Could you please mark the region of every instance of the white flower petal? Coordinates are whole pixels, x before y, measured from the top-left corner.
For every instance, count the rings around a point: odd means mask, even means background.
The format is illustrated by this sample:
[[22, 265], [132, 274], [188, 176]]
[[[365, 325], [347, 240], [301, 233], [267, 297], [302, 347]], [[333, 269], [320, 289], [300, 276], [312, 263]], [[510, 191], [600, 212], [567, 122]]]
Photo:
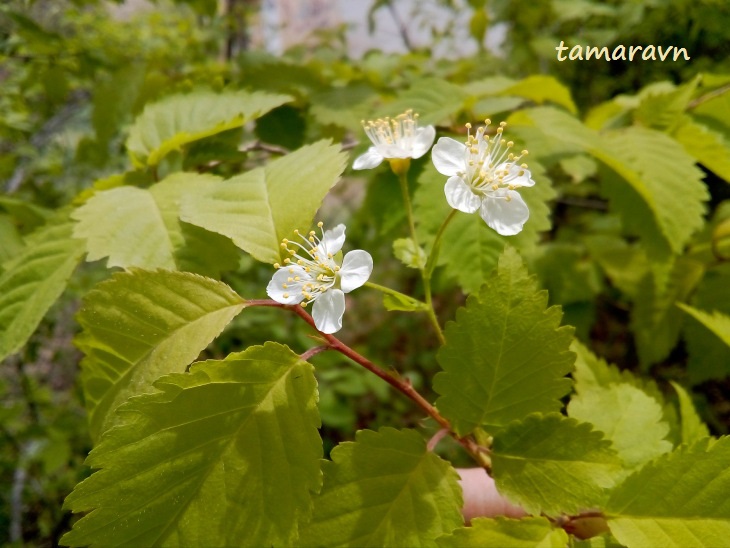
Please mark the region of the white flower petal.
[[511, 198], [509, 201], [503, 198], [488, 196], [484, 199], [480, 211], [480, 215], [487, 224], [498, 233], [502, 235], [509, 236], [518, 234], [522, 229], [529, 216], [529, 210], [526, 204], [518, 192], [509, 190], [504, 193]]
[[347, 253], [344, 258], [339, 274], [341, 278], [341, 287], [343, 292], [347, 293], [362, 286], [369, 278], [372, 272], [373, 266], [373, 260], [370, 254], [363, 250], [354, 250]]
[[331, 289], [320, 295], [314, 302], [312, 314], [317, 329], [323, 333], [329, 334], [334, 333], [340, 330], [342, 326], [342, 319], [345, 309], [345, 297], [343, 291], [336, 289]]
[[445, 185], [444, 190], [447, 201], [451, 207], [460, 211], [467, 213], [473, 213], [478, 210], [482, 202], [481, 198], [472, 192], [469, 186], [459, 176], [454, 176], [449, 178]]
[[412, 145], [411, 157], [415, 159], [422, 157], [431, 147], [433, 144], [436, 134], [434, 126], [427, 126], [418, 129]]
[[[304, 300], [302, 289], [304, 283], [312, 281], [311, 275], [298, 265], [280, 267], [274, 274], [267, 287], [267, 294], [274, 300], [282, 304], [297, 304]], [[301, 278], [298, 282], [293, 279], [297, 277]], [[288, 281], [291, 277], [292, 281]]]
[[367, 151], [356, 159], [353, 164], [353, 169], [356, 170], [371, 169], [376, 167], [381, 164], [384, 158], [373, 145]]
[[339, 224], [333, 228], [325, 231], [321, 243], [317, 246], [316, 250], [324, 253], [323, 261], [329, 253], [330, 254], [334, 255], [341, 250], [346, 238], [345, 233], [346, 228], [344, 224]]
[[464, 172], [466, 167], [465, 161], [466, 145], [448, 137], [441, 137], [433, 148], [432, 153], [432, 161], [438, 172], [442, 174], [450, 177], [455, 175], [459, 172]]
[[[535, 185], [535, 181], [531, 179], [531, 173], [529, 169], [524, 169], [517, 165], [512, 164], [509, 169], [509, 175], [505, 179], [505, 183], [513, 185], [516, 187], [530, 187]], [[505, 170], [507, 163], [503, 163], [496, 167], [497, 172]], [[520, 171], [524, 174], [519, 175]]]

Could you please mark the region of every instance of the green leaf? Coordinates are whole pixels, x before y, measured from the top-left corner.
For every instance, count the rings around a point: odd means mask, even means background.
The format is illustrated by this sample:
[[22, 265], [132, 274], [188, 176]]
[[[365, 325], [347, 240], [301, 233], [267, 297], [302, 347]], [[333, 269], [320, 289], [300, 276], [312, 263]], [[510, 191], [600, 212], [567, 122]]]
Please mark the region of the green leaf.
[[448, 323], [445, 331], [446, 343], [438, 352], [437, 359], [443, 370], [434, 377], [434, 390], [441, 395], [436, 404], [442, 414], [450, 420], [456, 432], [464, 436], [479, 427], [494, 431], [530, 413], [555, 411], [563, 407], [559, 399], [570, 391], [571, 381], [564, 376], [572, 370], [574, 356], [569, 350], [573, 329], [567, 326], [560, 327], [561, 311], [558, 306], [547, 308], [547, 292], [538, 290], [535, 278], [529, 276], [518, 254], [509, 247], [500, 258], [498, 271], [491, 275], [477, 297], [471, 295], [465, 307], [458, 310], [455, 322]]
[[612, 284], [631, 299], [636, 299], [642, 281], [649, 272], [649, 262], [643, 249], [637, 243], [629, 244], [623, 238], [605, 235], [590, 235], [582, 240], [588, 249], [592, 257], [601, 268]]
[[730, 316], [715, 311], [711, 314], [677, 301], [676, 305], [681, 309], [703, 325], [719, 338], [727, 345], [730, 346]]
[[619, 460], [609, 441], [603, 439], [602, 433], [591, 429], [591, 425], [567, 418], [556, 412], [545, 416], [534, 414], [513, 423], [495, 435], [492, 453], [493, 474], [498, 490], [513, 502], [520, 505], [529, 513], [555, 515], [563, 513], [575, 513], [583, 509], [601, 505], [607, 495], [605, 489], [613, 486], [619, 469]]
[[86, 356], [82, 363], [82, 380], [89, 417], [92, 437], [96, 438], [119, 419], [112, 411], [130, 397], [150, 390], [154, 380], [167, 373], [183, 371], [245, 306], [245, 301], [225, 284], [190, 273], [161, 271], [153, 272], [135, 270], [116, 274], [112, 278], [99, 284], [85, 296], [77, 319], [83, 330], [76, 343]]
[[532, 75], [500, 91], [501, 95], [515, 95], [529, 99], [539, 104], [546, 102], [552, 102], [564, 107], [573, 114], [577, 114], [577, 109], [572, 99], [569, 88], [550, 75]]
[[[690, 383], [695, 384], [711, 379], [719, 379], [730, 375], [730, 347], [711, 330], [699, 321], [685, 321], [684, 330], [684, 336], [689, 354], [687, 369]], [[708, 271], [698, 286], [692, 302], [694, 308], [703, 310], [707, 313], [712, 311], [726, 315], [730, 315], [730, 294], [727, 290], [730, 279], [730, 269], [726, 267], [720, 267]]]
[[422, 124], [438, 124], [452, 117], [464, 108], [464, 104], [469, 95], [461, 87], [440, 78], [424, 78], [414, 82], [408, 90], [399, 94], [394, 102], [388, 104], [383, 107], [383, 115], [395, 116], [409, 109], [418, 114]]
[[657, 282], [654, 276], [648, 275], [640, 285], [632, 315], [632, 325], [640, 361], [644, 367], [660, 361], [667, 357], [678, 341], [684, 319], [683, 314], [673, 305], [677, 302], [686, 301], [705, 273], [702, 263], [683, 257], [677, 260], [672, 269], [668, 284], [663, 289]]
[[502, 548], [562, 548], [568, 545], [568, 536], [563, 529], [553, 528], [549, 520], [543, 517], [530, 517], [522, 519], [511, 519], [500, 517], [494, 519], [478, 518], [473, 519], [470, 527], [466, 527], [455, 530], [452, 534], [441, 537], [436, 541], [439, 548], [483, 548], [492, 546]]
[[462, 498], [456, 472], [450, 465], [428, 450], [422, 436], [414, 431], [383, 428], [376, 432], [365, 430], [358, 431], [355, 442], [342, 443], [331, 452], [332, 462], [323, 462], [324, 484], [320, 495], [314, 499], [314, 509], [311, 523], [302, 530], [300, 544], [304, 546], [357, 546], [408, 547], [435, 546], [434, 539], [464, 524], [461, 512]]
[[[637, 127], [613, 132], [604, 137], [604, 147], [594, 154], [628, 182], [633, 192], [627, 193], [628, 187], [615, 188], [611, 186], [604, 188], [628, 227], [634, 228], [651, 243], [655, 241], [652, 231], [657, 230], [673, 253], [680, 253], [691, 237], [703, 225], [704, 203], [709, 197], [707, 189], [702, 182], [703, 174], [694, 164], [694, 160], [684, 151], [678, 143], [662, 133]], [[637, 217], [635, 198], [640, 198], [651, 212], [651, 226]], [[648, 247], [650, 255], [654, 248]]]
[[566, 113], [550, 108], [537, 108], [521, 112], [520, 117], [513, 117], [513, 123], [537, 126], [548, 138], [557, 139], [576, 146], [589, 153], [616, 173], [618, 177], [616, 181], [604, 180], [604, 192], [611, 198], [612, 206], [621, 214], [626, 227], [636, 231], [646, 241], [648, 251], [656, 256], [665, 256], [670, 253], [680, 253], [695, 231], [703, 225], [704, 202], [708, 199], [707, 189], [702, 182], [702, 172], [695, 167], [693, 160], [678, 143], [663, 133], [640, 127], [630, 127], [600, 135]]
[[49, 309], [65, 289], [70, 277], [84, 255], [84, 243], [72, 238], [72, 223], [61, 215], [58, 220], [52, 221], [30, 234], [25, 240], [26, 246], [7, 263], [3, 265], [5, 270], [0, 275], [0, 360], [20, 350], [25, 344]]
[[[540, 238], [540, 232], [551, 229], [550, 211], [547, 202], [555, 197], [555, 192], [543, 168], [534, 161], [529, 165], [537, 185], [520, 191], [530, 211], [530, 217], [520, 234], [513, 236], [501, 236], [487, 226], [478, 214], [458, 213], [444, 232], [438, 264], [444, 266], [446, 275], [456, 281], [466, 293], [476, 293], [497, 264], [500, 255], [507, 244], [525, 252], [533, 251]], [[452, 210], [446, 201], [443, 190], [447, 178], [437, 172], [432, 166], [428, 166], [419, 178], [414, 198], [414, 211], [418, 224], [417, 229], [421, 243], [432, 241], [442, 222]]]
[[618, 541], [630, 548], [674, 547], [679, 548], [724, 546], [730, 536], [730, 499], [726, 496], [730, 489], [730, 438], [724, 437], [717, 441], [704, 440], [689, 447], [683, 446], [674, 452], [663, 456], [632, 475], [613, 491], [606, 507], [611, 531]]
[[589, 423], [605, 434], [606, 439], [610, 440], [622, 461], [625, 469], [634, 469], [659, 456], [672, 450], [673, 444], [665, 439], [670, 431], [669, 424], [663, 421], [663, 411], [661, 403], [640, 389], [630, 384], [613, 384], [609, 386], [582, 391], [572, 398], [568, 407], [568, 415], [580, 421]]
[[227, 180], [212, 184], [202, 192], [187, 196], [182, 200], [181, 215], [182, 220], [228, 237], [239, 247], [249, 253], [259, 261], [272, 263], [280, 261], [280, 243], [283, 238], [291, 238], [295, 229], [309, 229], [315, 214], [327, 192], [336, 184], [344, 168], [347, 156], [340, 151], [339, 145], [331, 145], [327, 139], [307, 146], [258, 168]]
[[403, 294], [399, 294], [385, 293], [383, 296], [383, 304], [387, 311], [393, 311], [418, 312], [423, 312], [427, 310], [426, 305], [422, 302]]
[[132, 125], [126, 145], [132, 161], [136, 167], [156, 166], [171, 151], [178, 150], [190, 143], [228, 130], [240, 127], [278, 106], [290, 101], [291, 97], [260, 92], [230, 91], [219, 93], [201, 90], [189, 94], [169, 96], [156, 103], [147, 105]]
[[2, 246], [0, 246], [0, 272], [2, 272], [2, 265], [21, 252], [25, 245], [15, 225], [13, 218], [8, 215], [0, 213], [0, 241], [2, 241]]
[[147, 189], [128, 186], [123, 186], [95, 194], [71, 215], [79, 221], [74, 231], [75, 236], [86, 240], [88, 255], [87, 260], [92, 261], [108, 257], [107, 264], [109, 268], [119, 266], [124, 268], [137, 267], [149, 269], [162, 268], [173, 270], [189, 270], [197, 273], [218, 277], [221, 271], [234, 269], [238, 263], [238, 252], [230, 241], [218, 234], [207, 232], [195, 226], [180, 222], [179, 217], [180, 201], [186, 196], [195, 194], [221, 180], [216, 176], [191, 173], [175, 173]]
[[694, 94], [701, 79], [699, 75], [689, 82], [670, 90], [663, 90], [657, 93], [649, 92], [644, 95], [634, 113], [635, 119], [643, 125], [663, 131], [676, 127]]
[[313, 94], [310, 98], [311, 105], [310, 110], [313, 117], [321, 124], [339, 126], [358, 133], [362, 131], [361, 121], [369, 116], [372, 109], [371, 105], [375, 96], [373, 89], [360, 83], [331, 89], [320, 93]]
[[426, 254], [420, 246], [417, 247], [414, 241], [410, 238], [402, 238], [394, 241], [393, 244], [393, 250], [395, 257], [401, 261], [405, 266], [416, 269], [421, 269], [425, 267], [427, 258]]
[[120, 426], [108, 432], [86, 461], [98, 471], [75, 488], [64, 504], [74, 512], [88, 512], [60, 542], [70, 546], [170, 545], [205, 546], [292, 546], [296, 540], [298, 522], [306, 519], [311, 511], [311, 492], [318, 491], [321, 483], [320, 464], [322, 445], [317, 429], [320, 425], [314, 369], [286, 347], [272, 343], [229, 355], [225, 360], [197, 363], [190, 374], [172, 374], [156, 381], [157, 392], [132, 399], [119, 409]]
[[689, 393], [680, 385], [674, 381], [670, 381], [678, 396], [681, 422], [681, 443], [690, 445], [702, 439], [710, 436], [709, 430], [706, 424], [702, 422], [699, 416]]
[[704, 125], [694, 121], [689, 117], [684, 117], [672, 135], [684, 148], [686, 152], [707, 168], [730, 184], [730, 145], [720, 133], [716, 132]]

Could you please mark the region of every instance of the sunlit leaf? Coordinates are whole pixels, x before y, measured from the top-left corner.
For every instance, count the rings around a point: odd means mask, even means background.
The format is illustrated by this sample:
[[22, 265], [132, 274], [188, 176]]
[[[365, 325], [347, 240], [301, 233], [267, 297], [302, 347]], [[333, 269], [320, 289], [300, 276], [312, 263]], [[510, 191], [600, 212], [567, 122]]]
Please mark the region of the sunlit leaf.
[[331, 452], [332, 462], [323, 463], [324, 483], [321, 494], [314, 499], [314, 510], [311, 523], [301, 532], [300, 544], [304, 546], [368, 546], [401, 547], [435, 546], [434, 539], [451, 531], [463, 523], [461, 512], [461, 492], [454, 469], [432, 452], [427, 451], [425, 442], [419, 433], [409, 430], [398, 431], [392, 428], [383, 428], [377, 432], [362, 430], [357, 433], [355, 442], [342, 443]]
[[674, 547], [678, 548], [723, 546], [730, 537], [730, 499], [726, 496], [730, 489], [730, 438], [725, 437], [715, 442], [708, 440], [701, 441], [689, 447], [683, 446], [672, 453], [663, 456], [632, 475], [613, 491], [606, 507], [611, 532], [622, 543], [630, 548], [649, 547]]
[[0, 360], [22, 348], [35, 330], [45, 314], [65, 289], [71, 275], [81, 260], [85, 252], [83, 242], [72, 237], [73, 225], [64, 215], [60, 215], [58, 220], [53, 220], [32, 233], [26, 239], [24, 248], [7, 263], [3, 265], [4, 270], [0, 276]]
[[689, 393], [682, 386], [675, 382], [670, 382], [677, 393], [679, 401], [679, 405], [681, 424], [681, 441], [685, 444], [692, 444], [702, 439], [710, 436], [709, 429], [699, 416]]
[[346, 155], [340, 151], [340, 147], [324, 140], [305, 147], [256, 169], [223, 181], [212, 184], [205, 190], [182, 199], [181, 216], [182, 220], [231, 238], [235, 244], [258, 260], [271, 263], [280, 261], [280, 246], [282, 238], [292, 238], [294, 229], [310, 230], [314, 216], [327, 192], [336, 184], [345, 166]]
[[298, 522], [307, 518], [311, 510], [311, 492], [318, 491], [321, 483], [320, 462], [322, 446], [318, 431], [317, 390], [312, 366], [283, 346], [271, 342], [262, 347], [252, 347], [221, 360], [197, 363], [189, 374], [173, 374], [155, 381], [157, 392], [129, 400], [119, 411], [119, 426], [108, 433], [86, 461], [97, 472], [77, 486], [64, 505], [75, 512], [88, 512], [60, 542], [70, 546], [174, 545], [195, 546], [292, 546], [297, 538]]
[[206, 275], [217, 277], [221, 271], [236, 268], [238, 261], [236, 249], [229, 240], [216, 233], [207, 232], [198, 227], [179, 221], [180, 202], [187, 196], [196, 194], [220, 181], [218, 177], [193, 173], [175, 173], [147, 189], [130, 186], [123, 186], [96, 193], [83, 205], [72, 214], [73, 218], [79, 221], [74, 230], [75, 236], [86, 240], [88, 255], [87, 260], [92, 261], [108, 257], [107, 266], [136, 267], [149, 269], [162, 268], [173, 270], [187, 270]]
[[570, 513], [600, 505], [606, 498], [606, 489], [614, 485], [619, 469], [619, 460], [609, 441], [604, 439], [602, 433], [592, 429], [590, 424], [579, 422], [556, 413], [546, 415], [533, 414], [521, 421], [516, 421], [495, 435], [492, 453], [493, 477], [500, 492], [530, 513], [554, 515]]
[[530, 517], [522, 519], [511, 519], [499, 517], [494, 519], [476, 518], [471, 521], [471, 526], [458, 529], [451, 534], [437, 539], [438, 548], [481, 548], [493, 546], [503, 548], [564, 548], [568, 542], [568, 536], [563, 529], [553, 527], [548, 519], [541, 517]]

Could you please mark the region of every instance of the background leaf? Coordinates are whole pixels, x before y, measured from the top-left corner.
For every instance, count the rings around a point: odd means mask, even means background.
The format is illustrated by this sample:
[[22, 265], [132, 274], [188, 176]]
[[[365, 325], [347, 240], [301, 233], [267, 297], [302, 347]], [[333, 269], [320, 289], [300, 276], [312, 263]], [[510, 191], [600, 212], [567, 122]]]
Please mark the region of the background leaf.
[[560, 398], [569, 392], [571, 383], [565, 376], [572, 368], [574, 355], [568, 350], [573, 331], [571, 327], [560, 327], [561, 312], [559, 307], [547, 307], [547, 293], [538, 290], [535, 279], [529, 276], [518, 254], [509, 247], [502, 256], [497, 270], [483, 287], [478, 296], [470, 296], [465, 307], [457, 311], [456, 321], [448, 323], [445, 331], [446, 343], [436, 356], [443, 370], [434, 377], [434, 390], [441, 395], [436, 404], [442, 414], [447, 417], [460, 435], [464, 435], [479, 427], [494, 431], [533, 412], [546, 412], [561, 409]]
[[0, 275], [0, 360], [22, 348], [35, 330], [45, 314], [65, 289], [69, 279], [84, 255], [83, 241], [72, 239], [72, 224], [62, 213], [57, 220], [53, 220], [35, 231], [26, 238], [24, 248], [9, 262], [3, 265], [5, 270]]
[[324, 197], [337, 182], [345, 166], [346, 155], [340, 151], [340, 147], [325, 140], [304, 147], [283, 157], [270, 162], [265, 166], [212, 185], [204, 191], [187, 197], [182, 202], [182, 220], [228, 237], [239, 247], [249, 253], [259, 261], [272, 263], [280, 261], [280, 243], [283, 238], [292, 238], [294, 229], [310, 230], [314, 216]]
[[491, 546], [502, 548], [562, 548], [568, 544], [568, 536], [564, 530], [553, 528], [549, 520], [543, 517], [530, 517], [522, 519], [511, 519], [499, 517], [494, 519], [480, 518], [473, 519], [470, 526], [455, 530], [452, 534], [441, 537], [436, 541], [439, 548], [481, 548]]
[[169, 153], [197, 140], [242, 126], [246, 123], [291, 100], [290, 96], [269, 94], [262, 92], [228, 91], [221, 93], [200, 90], [187, 94], [169, 96], [158, 102], [146, 106], [142, 114], [138, 116], [131, 127], [126, 143], [126, 147], [136, 167], [155, 166]]
[[118, 273], [88, 293], [78, 314], [78, 320], [83, 329], [76, 342], [86, 356], [82, 363], [82, 381], [86, 398], [92, 437], [96, 438], [119, 419], [113, 413], [114, 409], [132, 396], [151, 390], [153, 381], [165, 374], [184, 370], [199, 354], [245, 306], [245, 301], [226, 285], [221, 282], [188, 273], [160, 271], [154, 272], [135, 270], [130, 273]]
[[462, 525], [461, 506], [461, 489], [457, 482], [458, 477], [454, 469], [432, 452], [426, 450], [426, 445], [420, 434], [414, 431], [383, 428], [377, 432], [362, 430], [357, 433], [355, 442], [342, 443], [331, 452], [332, 462], [323, 462], [324, 484], [321, 494], [314, 499], [314, 510], [311, 523], [302, 531], [301, 544], [305, 546], [369, 546], [402, 547], [436, 546], [434, 539]]

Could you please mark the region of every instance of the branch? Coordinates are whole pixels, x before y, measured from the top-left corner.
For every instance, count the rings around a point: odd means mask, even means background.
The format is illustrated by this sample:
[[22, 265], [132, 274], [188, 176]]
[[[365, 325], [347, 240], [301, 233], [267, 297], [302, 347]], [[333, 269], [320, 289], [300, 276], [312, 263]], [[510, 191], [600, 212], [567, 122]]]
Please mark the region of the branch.
[[436, 408], [432, 405], [419, 393], [413, 387], [409, 381], [393, 375], [375, 364], [332, 335], [323, 333], [318, 330], [312, 317], [299, 305], [285, 305], [272, 300], [261, 299], [247, 301], [247, 307], [258, 306], [266, 306], [287, 309], [294, 312], [319, 333], [320, 337], [326, 341], [326, 347], [339, 352], [382, 379], [414, 402], [428, 415], [433, 419], [455, 439], [476, 461], [486, 468], [489, 468], [489, 459], [485, 457], [485, 448], [479, 446], [472, 437], [461, 437], [453, 431], [449, 421], [441, 415]]

